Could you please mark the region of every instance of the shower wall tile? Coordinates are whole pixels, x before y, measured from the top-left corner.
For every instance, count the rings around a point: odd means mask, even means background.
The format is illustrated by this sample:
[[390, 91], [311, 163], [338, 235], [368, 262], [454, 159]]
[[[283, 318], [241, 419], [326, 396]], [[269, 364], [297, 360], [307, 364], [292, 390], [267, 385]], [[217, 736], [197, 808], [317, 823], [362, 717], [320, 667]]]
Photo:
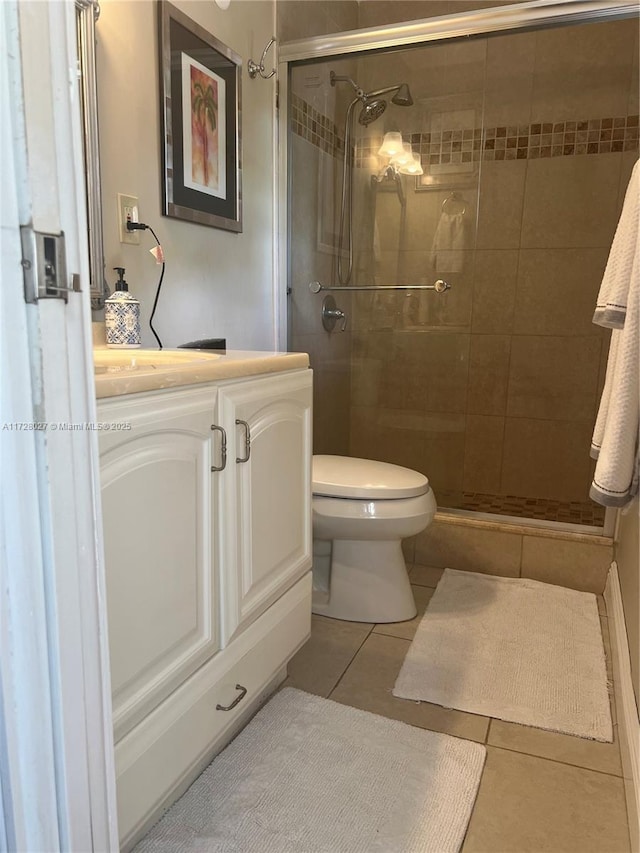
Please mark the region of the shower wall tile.
[[470, 335], [442, 332], [421, 334], [422, 339], [421, 354], [426, 388], [425, 407], [428, 412], [462, 412], [466, 411], [469, 362]]
[[481, 415], [468, 414], [466, 425], [465, 456], [463, 486], [465, 492], [481, 493], [493, 495], [500, 493], [502, 458], [502, 449], [504, 429], [504, 418]]
[[358, 3], [354, 0], [330, 0], [319, 2], [309, 2], [309, 0], [277, 0], [276, 7], [277, 35], [279, 43], [286, 41], [358, 28]]
[[620, 182], [618, 196], [616, 222], [617, 222], [622, 211], [624, 200], [634, 165], [638, 160], [638, 152], [623, 152], [621, 160]]
[[350, 378], [349, 359], [343, 356], [338, 360], [328, 344], [326, 335], [297, 334], [292, 337], [290, 347], [292, 351], [309, 353], [311, 367], [314, 371], [314, 400], [313, 415], [314, 453], [348, 454], [350, 426], [349, 402], [350, 396]]
[[353, 355], [351, 359], [351, 385], [352, 393], [350, 404], [359, 407], [375, 407], [385, 402], [380, 399], [380, 376], [383, 370], [384, 361], [382, 354], [379, 359], [364, 358]]
[[520, 253], [514, 323], [514, 334], [519, 335], [531, 335], [602, 336], [602, 328], [593, 324], [592, 320], [594, 308], [608, 256], [608, 248], [585, 248], [576, 249], [523, 249]]
[[603, 330], [604, 333], [601, 340], [601, 351], [597, 385], [596, 400], [596, 413], [601, 397], [605, 382], [611, 335], [611, 330]]
[[521, 535], [491, 530], [486, 530], [443, 523], [436, 519], [427, 529], [416, 537], [415, 562], [434, 567], [451, 568], [510, 577], [519, 577], [522, 541]]
[[472, 335], [471, 340], [469, 376], [468, 411], [478, 415], [504, 415], [506, 410], [509, 375], [509, 366], [512, 338], [508, 335]]
[[597, 337], [513, 336], [509, 374], [507, 413], [508, 417], [533, 418], [563, 421], [581, 421], [592, 424], [595, 403], [596, 383], [600, 360], [601, 340]]
[[[483, 163], [481, 174], [479, 211], [477, 237], [476, 245], [478, 249], [506, 249], [519, 247], [526, 176], [528, 163], [524, 160], [494, 163], [488, 162]], [[539, 163], [552, 161], [536, 161]]]
[[424, 432], [422, 428], [424, 416], [407, 410], [357, 407], [351, 407], [350, 456], [367, 458], [405, 466], [424, 473], [425, 467], [425, 445]]
[[629, 115], [637, 115], [640, 111], [640, 73], [639, 48], [640, 34], [636, 25], [635, 42], [633, 52], [630, 85], [630, 90], [627, 111]]
[[[447, 14], [454, 14], [467, 12], [479, 9], [496, 7], [504, 5], [513, 5], [512, 0], [497, 0], [497, 3], [492, 0], [446, 0], [442, 5], [447, 7]], [[524, 2], [524, 0], [517, 0], [517, 2]]]
[[412, 92], [426, 109], [431, 118], [431, 130], [437, 114], [474, 109], [480, 118], [483, 102], [483, 84], [486, 61], [486, 40], [479, 39], [466, 42], [454, 42], [447, 44], [431, 44], [429, 50], [415, 52], [411, 54], [407, 70], [403, 76], [410, 75]]
[[588, 501], [589, 473], [590, 469], [589, 450], [592, 431], [592, 424], [540, 419], [506, 418], [501, 493], [508, 495], [525, 495], [529, 498], [546, 498], [552, 501]]
[[622, 154], [616, 153], [595, 155], [587, 158], [571, 157], [529, 161], [527, 165], [526, 185], [522, 223], [522, 248], [610, 247], [617, 221], [616, 214]]
[[469, 331], [471, 326], [473, 291], [472, 287], [475, 256], [473, 251], [465, 252], [461, 271], [455, 272], [434, 269], [430, 253], [423, 251], [408, 251], [400, 253], [399, 267], [400, 273], [395, 281], [400, 284], [432, 285], [437, 279], [442, 278], [451, 285], [451, 289], [443, 293], [437, 293], [433, 291], [410, 291], [402, 292], [398, 303], [401, 316], [399, 328], [417, 328], [422, 327], [453, 331]]
[[472, 330], [473, 334], [494, 333], [510, 333], [512, 329], [515, 304], [519, 254], [517, 250], [478, 250], [475, 256], [475, 275], [473, 287], [473, 307]]
[[[399, 304], [397, 291], [383, 291], [367, 292], [353, 295], [354, 306], [353, 315], [351, 319], [352, 328], [362, 331], [368, 330], [380, 333], [385, 331], [389, 332], [400, 325], [401, 310]], [[378, 284], [383, 283], [378, 280]]]
[[[385, 366], [390, 399], [395, 396], [400, 399], [400, 403], [397, 407], [422, 412], [427, 410], [427, 395], [430, 370], [426, 356], [427, 344], [427, 336], [421, 332], [396, 330], [393, 335], [394, 344], [392, 350], [388, 355], [389, 359]], [[391, 386], [395, 386], [395, 390], [391, 391]]]
[[463, 480], [465, 433], [465, 415], [445, 414], [427, 412], [424, 421], [424, 431], [425, 435], [423, 473], [428, 477], [437, 500], [439, 494], [446, 492], [458, 494], [462, 492]]
[[334, 369], [324, 367], [320, 370], [314, 369], [314, 436], [318, 438], [314, 443], [314, 452], [341, 455], [349, 455], [350, 421], [349, 411], [351, 392], [351, 381], [349, 363], [334, 362]]
[[532, 121], [563, 121], [576, 115], [595, 116], [622, 116], [627, 114], [630, 70], [632, 65], [637, 21], [627, 20], [541, 30], [536, 33], [536, 61], [532, 101]]
[[607, 576], [613, 557], [613, 549], [611, 545], [594, 545], [586, 543], [548, 539], [526, 536], [523, 540], [522, 565], [522, 577], [559, 585], [596, 594], [603, 594]]
[[383, 26], [387, 24], [423, 18], [429, 18], [466, 12], [478, 9], [511, 4], [514, 0], [360, 0], [359, 7], [359, 27]]
[[351, 430], [349, 455], [379, 460], [412, 468], [423, 473], [428, 477], [437, 497], [444, 492], [461, 493], [463, 476], [465, 429], [465, 416], [461, 414], [413, 411], [409, 409], [387, 409], [351, 406]]
[[497, 36], [487, 40], [487, 53], [485, 87], [484, 127], [519, 125], [529, 125], [530, 121], [536, 41], [535, 33], [512, 33], [505, 36]]

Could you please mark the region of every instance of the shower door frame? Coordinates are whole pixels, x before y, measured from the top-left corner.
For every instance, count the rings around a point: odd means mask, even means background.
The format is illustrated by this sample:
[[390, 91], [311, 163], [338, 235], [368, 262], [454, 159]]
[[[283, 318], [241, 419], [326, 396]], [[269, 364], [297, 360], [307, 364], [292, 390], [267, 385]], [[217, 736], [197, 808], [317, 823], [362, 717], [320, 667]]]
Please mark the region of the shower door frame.
[[[479, 36], [511, 31], [548, 28], [555, 26], [638, 17], [639, 7], [637, 0], [531, 0], [525, 3], [470, 11], [458, 14], [397, 23], [386, 26], [345, 31], [281, 43], [278, 47], [279, 114], [278, 121], [278, 139], [279, 159], [277, 236], [278, 254], [277, 308], [278, 314], [278, 345], [283, 351], [287, 349], [290, 319], [288, 315], [290, 154], [289, 149], [289, 101], [288, 97], [290, 64], [302, 61], [328, 59], [367, 53], [384, 48], [405, 47], [450, 40], [473, 35]], [[617, 514], [614, 508], [606, 508], [603, 529], [579, 525], [550, 522], [546, 524], [540, 520], [479, 513], [447, 508], [453, 514], [492, 521], [537, 526], [552, 526], [557, 530], [571, 530], [608, 537], [613, 536]]]

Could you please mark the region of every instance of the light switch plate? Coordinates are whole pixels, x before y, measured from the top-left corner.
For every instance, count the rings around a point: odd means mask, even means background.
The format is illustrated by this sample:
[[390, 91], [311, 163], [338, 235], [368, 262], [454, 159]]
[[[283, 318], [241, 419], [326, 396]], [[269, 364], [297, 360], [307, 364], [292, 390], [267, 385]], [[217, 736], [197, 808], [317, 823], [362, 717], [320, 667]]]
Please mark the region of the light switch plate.
[[138, 209], [138, 198], [130, 195], [119, 193], [117, 195], [117, 206], [120, 242], [133, 245], [140, 245], [140, 231], [128, 231], [126, 225], [128, 220], [135, 222], [139, 222]]

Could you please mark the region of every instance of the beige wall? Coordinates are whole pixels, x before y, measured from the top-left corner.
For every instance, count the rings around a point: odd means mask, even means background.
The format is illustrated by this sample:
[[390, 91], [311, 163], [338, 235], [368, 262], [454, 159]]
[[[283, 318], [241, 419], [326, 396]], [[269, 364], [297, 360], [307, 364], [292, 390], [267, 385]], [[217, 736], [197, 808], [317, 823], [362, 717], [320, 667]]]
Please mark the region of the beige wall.
[[244, 232], [239, 235], [162, 216], [156, 3], [103, 0], [97, 28], [100, 142], [102, 177], [104, 237], [107, 279], [111, 285], [116, 278], [113, 266], [124, 266], [131, 290], [142, 302], [143, 345], [156, 345], [148, 326], [159, 271], [148, 251], [154, 244], [150, 234], [143, 234], [139, 248], [120, 244], [117, 231], [116, 192], [139, 196], [140, 219], [152, 225], [162, 242], [166, 258], [166, 273], [154, 323], [166, 347], [202, 337], [226, 337], [230, 348], [272, 349], [275, 343], [273, 280], [274, 232], [273, 121], [273, 80], [250, 80], [245, 69], [249, 56], [258, 59], [274, 28], [274, 5], [272, 1], [234, 2], [224, 12], [213, 2], [176, 2], [178, 7], [242, 57], [243, 212]]
[[614, 557], [618, 566], [631, 660], [632, 675], [637, 704], [640, 708], [640, 543], [639, 534], [640, 526], [640, 501], [636, 499], [626, 513], [620, 515], [614, 550]]

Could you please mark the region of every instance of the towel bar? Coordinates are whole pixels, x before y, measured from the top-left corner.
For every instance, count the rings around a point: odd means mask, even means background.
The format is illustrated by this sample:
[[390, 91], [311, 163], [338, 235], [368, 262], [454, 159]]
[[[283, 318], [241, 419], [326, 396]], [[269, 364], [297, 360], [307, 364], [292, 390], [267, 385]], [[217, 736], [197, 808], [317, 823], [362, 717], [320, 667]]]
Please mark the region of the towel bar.
[[432, 285], [387, 285], [345, 286], [326, 286], [317, 281], [313, 281], [309, 283], [309, 289], [314, 293], [318, 293], [324, 291], [380, 291], [403, 290], [432, 290], [441, 293], [451, 288], [451, 285], [446, 281], [439, 279]]

